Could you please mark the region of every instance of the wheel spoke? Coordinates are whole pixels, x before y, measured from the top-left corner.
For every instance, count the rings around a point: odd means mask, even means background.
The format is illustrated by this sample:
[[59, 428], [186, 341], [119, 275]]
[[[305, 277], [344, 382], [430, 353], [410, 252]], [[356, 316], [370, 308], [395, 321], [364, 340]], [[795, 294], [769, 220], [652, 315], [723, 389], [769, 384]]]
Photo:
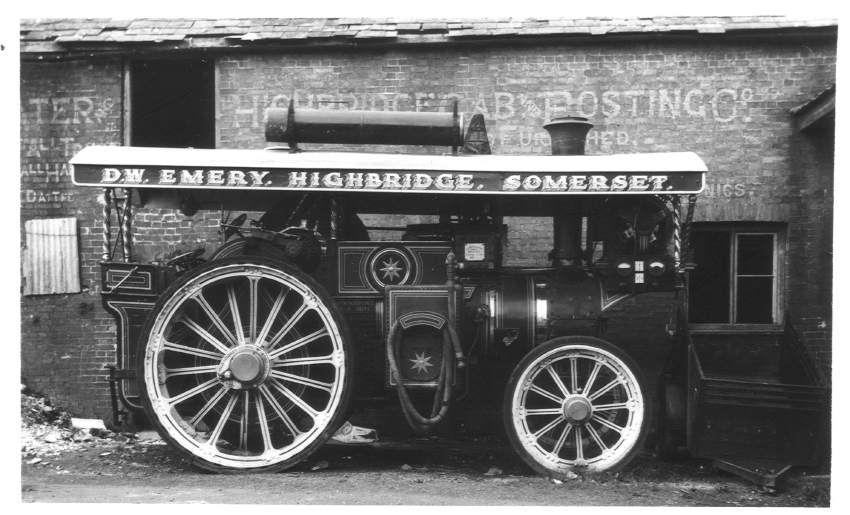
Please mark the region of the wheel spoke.
[[592, 438], [603, 453], [608, 450], [608, 447], [605, 445], [600, 436], [594, 428], [589, 423], [585, 425], [585, 427]]
[[333, 387], [333, 383], [324, 382], [290, 373], [272, 370], [271, 377], [300, 384], [322, 390], [330, 393]]
[[209, 389], [218, 384], [218, 378], [213, 378], [181, 394], [167, 399], [168, 403], [174, 406], [200, 393]]
[[592, 370], [582, 391], [585, 393], [589, 392], [593, 384], [594, 383], [601, 368], [602, 364], [596, 361]]
[[203, 340], [207, 342], [222, 353], [228, 352], [228, 347], [223, 343], [213, 336], [201, 326], [184, 314], [179, 320], [183, 324], [200, 336]]
[[563, 412], [561, 408], [542, 408], [540, 409], [526, 409], [525, 412], [526, 415], [557, 415]]
[[578, 376], [577, 357], [570, 357], [571, 389], [572, 393], [577, 393], [578, 389]]
[[612, 423], [608, 420], [593, 414], [592, 419], [598, 423], [611, 429], [618, 432], [620, 434], [624, 433], [625, 428]]
[[264, 324], [259, 333], [254, 340], [258, 344], [262, 344], [270, 331], [274, 323], [274, 321], [278, 315], [289, 292], [289, 290], [285, 291], [281, 290], [276, 297]]
[[591, 401], [592, 401], [599, 397], [603, 395], [621, 383], [620, 377], [617, 377], [597, 391], [587, 397]]
[[167, 350], [211, 359], [216, 360], [220, 360], [223, 358], [223, 354], [196, 348], [186, 346], [172, 342], [166, 341], [163, 346], [163, 350]]
[[263, 401], [263, 395], [257, 395], [256, 400], [256, 407], [260, 428], [261, 434], [263, 441], [265, 453], [274, 448], [272, 442], [267, 418], [266, 417]]
[[564, 398], [560, 398], [548, 391], [536, 385], [532, 385], [529, 389], [529, 391], [534, 392], [542, 396], [560, 404], [564, 401]]
[[564, 445], [570, 433], [573, 428], [573, 424], [567, 423], [553, 449], [552, 453], [557, 457]]
[[206, 373], [215, 373], [219, 365], [205, 365], [203, 366], [175, 368], [166, 368], [165, 371], [166, 378], [182, 375], [194, 375]]
[[311, 406], [293, 392], [275, 380], [271, 380], [270, 382], [275, 389], [276, 389], [293, 403], [306, 413], [315, 421], [319, 413]]
[[232, 412], [238, 397], [232, 390], [229, 394], [230, 396], [226, 405], [214, 429], [210, 434], [207, 444], [215, 447], [218, 440]]
[[248, 277], [249, 283], [249, 296], [250, 300], [249, 313], [249, 342], [254, 342], [257, 334], [258, 302], [258, 287], [259, 277]]
[[236, 346], [238, 343], [235, 337], [205, 298], [202, 292], [199, 291], [197, 294], [191, 297], [203, 310], [218, 330], [223, 334], [225, 338], [231, 346]]
[[189, 424], [194, 427], [201, 421], [218, 402], [224, 395], [228, 391], [223, 385], [207, 402], [198, 412], [197, 414], [190, 419]]
[[306, 365], [329, 364], [335, 364], [335, 361], [332, 355], [327, 355], [327, 356], [281, 359], [276, 360], [273, 366], [299, 366]]
[[546, 433], [551, 430], [564, 420], [565, 422], [565, 418], [561, 415], [560, 415], [554, 419], [549, 423], [534, 433], [533, 434], [534, 439], [536, 440]]
[[545, 367], [550, 376], [564, 396], [565, 397], [569, 396], [570, 394], [563, 382], [557, 373], [554, 369], [553, 365], [549, 365]]
[[271, 392], [266, 385], [260, 385], [259, 390], [269, 403], [272, 408], [281, 419], [291, 433], [295, 438], [302, 433], [295, 425], [291, 418], [279, 404]]
[[234, 327], [236, 331], [236, 335], [237, 341], [241, 343], [245, 341], [245, 337], [239, 312], [238, 305], [238, 301], [233, 284], [227, 285], [227, 295], [229, 304]]
[[284, 346], [269, 353], [268, 356], [271, 359], [275, 359], [281, 355], [308, 344], [320, 338], [329, 335], [329, 333], [326, 327], [322, 327], [322, 328], [308, 335], [289, 343]]
[[269, 350], [275, 347], [297, 323], [307, 311], [310, 308], [305, 300], [302, 304], [292, 315], [283, 326], [267, 345], [265, 349]]
[[623, 409], [629, 409], [627, 403], [610, 403], [612, 404], [596, 405], [593, 406], [593, 412], [602, 411], [609, 411]]
[[576, 456], [576, 461], [583, 461], [584, 459], [583, 449], [582, 434], [581, 426], [576, 426], [575, 431]]
[[243, 451], [247, 449], [248, 429], [249, 427], [248, 423], [249, 411], [249, 390], [244, 390], [242, 394], [242, 414], [240, 420], [240, 437], [238, 449]]

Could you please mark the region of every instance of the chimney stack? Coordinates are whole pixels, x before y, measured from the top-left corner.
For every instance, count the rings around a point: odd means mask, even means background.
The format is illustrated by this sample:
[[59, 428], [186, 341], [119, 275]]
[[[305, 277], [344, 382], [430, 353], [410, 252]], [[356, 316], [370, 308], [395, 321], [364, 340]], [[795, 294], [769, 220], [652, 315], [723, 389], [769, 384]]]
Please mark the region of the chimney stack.
[[[575, 199], [569, 204], [563, 206], [562, 210], [553, 216], [553, 232], [554, 248], [550, 255], [554, 267], [580, 268], [583, 266], [581, 252], [582, 212], [580, 199]], [[543, 126], [549, 132], [551, 140], [552, 154], [556, 156], [573, 155], [584, 155], [586, 138], [589, 131], [593, 126], [587, 118], [570, 116], [555, 118]]]

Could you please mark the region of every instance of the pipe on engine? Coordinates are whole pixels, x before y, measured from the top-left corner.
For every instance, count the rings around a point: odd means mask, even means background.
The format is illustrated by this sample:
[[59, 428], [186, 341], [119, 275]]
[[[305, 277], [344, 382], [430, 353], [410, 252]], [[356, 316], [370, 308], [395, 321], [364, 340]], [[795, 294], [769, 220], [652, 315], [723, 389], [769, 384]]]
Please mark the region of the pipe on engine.
[[451, 112], [408, 112], [304, 109], [296, 109], [291, 101], [288, 109], [276, 108], [268, 109], [265, 133], [267, 142], [286, 143], [293, 147], [300, 143], [370, 144], [397, 145], [425, 145], [458, 147], [463, 146], [463, 115], [458, 113], [456, 101]]
[[[582, 264], [581, 248], [582, 218], [581, 204], [578, 200], [574, 200], [553, 217], [553, 240], [554, 248], [550, 256], [554, 267], [567, 267], [580, 268]], [[567, 116], [553, 119], [543, 127], [548, 131], [551, 139], [552, 155], [584, 155], [586, 137], [589, 131], [593, 126], [586, 118]]]

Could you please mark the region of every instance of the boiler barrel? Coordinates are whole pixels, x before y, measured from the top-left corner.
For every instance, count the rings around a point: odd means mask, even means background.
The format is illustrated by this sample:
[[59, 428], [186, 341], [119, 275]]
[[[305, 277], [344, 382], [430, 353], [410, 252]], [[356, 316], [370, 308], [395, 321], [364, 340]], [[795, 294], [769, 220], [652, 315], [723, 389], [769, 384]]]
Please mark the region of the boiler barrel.
[[267, 111], [266, 138], [268, 142], [301, 143], [377, 144], [390, 145], [429, 145], [458, 147], [463, 145], [462, 117], [455, 112], [391, 112], [294, 109], [291, 105], [289, 109], [273, 108]]

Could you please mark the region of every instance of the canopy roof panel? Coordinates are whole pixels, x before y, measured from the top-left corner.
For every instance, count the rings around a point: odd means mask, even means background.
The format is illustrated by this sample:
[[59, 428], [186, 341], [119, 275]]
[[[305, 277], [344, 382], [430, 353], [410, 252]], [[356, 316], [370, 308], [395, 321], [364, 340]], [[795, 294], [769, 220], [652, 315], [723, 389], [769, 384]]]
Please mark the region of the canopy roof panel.
[[695, 153], [686, 152], [573, 156], [483, 155], [423, 155], [346, 152], [291, 152], [284, 150], [185, 149], [104, 146], [92, 146], [81, 151], [71, 161], [74, 184], [85, 186], [151, 188], [316, 191], [475, 194], [681, 194], [700, 192], [704, 185], [705, 164]]

